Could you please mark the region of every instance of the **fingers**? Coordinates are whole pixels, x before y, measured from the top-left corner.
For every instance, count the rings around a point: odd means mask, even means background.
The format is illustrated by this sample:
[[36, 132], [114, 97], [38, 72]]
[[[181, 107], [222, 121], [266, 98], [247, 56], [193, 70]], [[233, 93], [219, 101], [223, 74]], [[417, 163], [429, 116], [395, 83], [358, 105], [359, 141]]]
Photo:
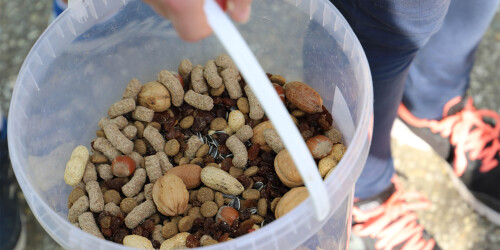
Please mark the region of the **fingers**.
[[[181, 38], [187, 41], [197, 41], [209, 36], [212, 32], [207, 20], [203, 7], [204, 3], [204, 0], [142, 0], [151, 6], [158, 14], [167, 18], [170, 20]], [[250, 5], [253, 0], [218, 0], [224, 9], [224, 2], [226, 2], [227, 11], [234, 20], [241, 23], [246, 22], [250, 16]]]
[[251, 4], [252, 0], [228, 0], [227, 5], [227, 10], [231, 17], [237, 22], [243, 23], [247, 22], [250, 16], [251, 8]]

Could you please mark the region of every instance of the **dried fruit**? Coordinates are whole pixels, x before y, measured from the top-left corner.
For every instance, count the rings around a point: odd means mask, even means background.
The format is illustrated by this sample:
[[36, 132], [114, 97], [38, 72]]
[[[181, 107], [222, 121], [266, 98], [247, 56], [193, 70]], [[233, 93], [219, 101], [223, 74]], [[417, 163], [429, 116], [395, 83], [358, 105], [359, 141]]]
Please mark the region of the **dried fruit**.
[[115, 176], [120, 177], [127, 177], [133, 174], [135, 170], [136, 166], [135, 162], [131, 157], [124, 155], [120, 156], [119, 156], [114, 159], [111, 166], [112, 172]]
[[323, 111], [322, 109], [323, 101], [321, 97], [318, 92], [308, 85], [302, 82], [295, 81], [287, 83], [284, 87], [286, 99], [303, 111], [310, 114], [321, 112]]
[[287, 186], [291, 188], [296, 187], [303, 185], [303, 181], [287, 149], [283, 149], [285, 150], [280, 151], [274, 160], [274, 168], [279, 179]]
[[166, 87], [160, 83], [156, 82], [147, 82], [142, 88], [138, 95], [138, 104], [145, 107], [153, 110], [156, 112], [162, 112], [168, 109], [171, 105], [171, 99], [170, 94]]
[[275, 211], [275, 215], [276, 219], [277, 219], [282, 216], [289, 212], [297, 206], [309, 196], [309, 195], [308, 191], [306, 187], [298, 187], [292, 189], [285, 194], [279, 201], [276, 206]]
[[183, 214], [187, 208], [189, 198], [189, 194], [185, 185], [182, 179], [172, 174], [166, 174], [158, 179], [154, 185], [152, 193], [153, 199], [159, 212], [165, 215], [169, 216], [173, 216]]

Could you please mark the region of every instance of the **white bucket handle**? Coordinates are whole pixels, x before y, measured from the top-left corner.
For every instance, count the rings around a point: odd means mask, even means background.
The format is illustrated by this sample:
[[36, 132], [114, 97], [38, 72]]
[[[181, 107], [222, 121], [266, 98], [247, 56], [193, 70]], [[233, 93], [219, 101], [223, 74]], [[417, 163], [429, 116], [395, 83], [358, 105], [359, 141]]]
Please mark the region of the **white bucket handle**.
[[316, 214], [316, 218], [320, 221], [326, 218], [330, 209], [330, 204], [326, 189], [315, 162], [306, 145], [302, 137], [277, 93], [254, 55], [241, 35], [225, 13], [214, 0], [205, 0], [204, 8], [208, 22], [215, 34], [223, 45], [232, 59], [239, 69], [246, 82], [251, 88], [259, 101], [290, 154], [307, 188], [312, 199]]

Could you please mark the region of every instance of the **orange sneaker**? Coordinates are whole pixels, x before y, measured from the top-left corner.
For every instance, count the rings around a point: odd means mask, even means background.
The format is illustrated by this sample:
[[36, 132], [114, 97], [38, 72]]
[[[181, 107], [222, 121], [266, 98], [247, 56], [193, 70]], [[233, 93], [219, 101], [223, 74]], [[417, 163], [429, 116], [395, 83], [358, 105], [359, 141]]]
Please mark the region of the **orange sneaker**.
[[498, 167], [500, 158], [500, 115], [493, 110], [477, 110], [474, 106], [471, 98], [456, 97], [446, 104], [443, 111], [443, 119], [437, 120], [420, 119], [414, 116], [402, 103], [399, 108], [398, 116], [414, 133], [425, 141], [440, 155], [449, 162], [451, 166], [449, 173], [454, 184], [463, 198], [479, 213], [485, 216], [495, 224], [500, 225], [500, 168]]
[[423, 195], [415, 192], [407, 192], [403, 190], [396, 177], [392, 180], [393, 184], [387, 190], [376, 196], [365, 200], [355, 201], [353, 209], [353, 225], [352, 230], [354, 240], [364, 247], [351, 245], [351, 248], [371, 250], [379, 249], [388, 250], [394, 249], [407, 250], [413, 250], [417, 249], [422, 250], [440, 249], [421, 224], [419, 224], [415, 210], [428, 208], [431, 204]]

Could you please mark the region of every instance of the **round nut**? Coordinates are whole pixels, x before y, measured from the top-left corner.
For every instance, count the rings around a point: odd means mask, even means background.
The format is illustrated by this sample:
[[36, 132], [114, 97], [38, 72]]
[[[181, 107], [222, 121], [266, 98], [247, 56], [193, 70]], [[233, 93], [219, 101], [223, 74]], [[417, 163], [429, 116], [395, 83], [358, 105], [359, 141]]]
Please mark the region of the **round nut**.
[[267, 144], [265, 140], [265, 138], [263, 134], [264, 130], [268, 129], [272, 129], [273, 127], [272, 123], [270, 121], [266, 121], [256, 125], [253, 129], [253, 136], [251, 139], [252, 144], [258, 144], [262, 147], [259, 148], [267, 152], [273, 151], [272, 150]]
[[136, 139], [134, 142], [134, 150], [142, 156], [144, 156], [146, 153], [147, 147], [145, 141], [141, 139]]
[[153, 110], [156, 112], [162, 112], [168, 109], [171, 105], [171, 101], [170, 94], [166, 87], [162, 84], [157, 82], [147, 82], [142, 88], [138, 95], [138, 104], [145, 107]]
[[162, 125], [157, 122], [151, 122], [147, 125], [150, 125], [156, 129], [156, 130], [160, 131], [161, 127], [161, 126]]
[[218, 210], [218, 207], [216, 203], [212, 201], [207, 201], [203, 203], [200, 209], [201, 215], [207, 218], [212, 217], [216, 215]]
[[164, 150], [167, 155], [168, 156], [172, 157], [178, 154], [180, 149], [180, 145], [178, 141], [176, 139], [172, 139], [168, 141], [167, 142], [165, 145]]
[[189, 194], [185, 185], [181, 178], [175, 175], [167, 173], [156, 181], [153, 187], [152, 196], [158, 210], [161, 213], [168, 216], [173, 216], [183, 214], [187, 208], [189, 198]]
[[120, 205], [121, 199], [121, 197], [118, 191], [112, 189], [106, 191], [103, 196], [104, 200], [105, 205], [106, 204], [110, 203], [110, 202], [115, 204], [116, 205]]
[[227, 206], [223, 206], [221, 207], [220, 207], [217, 213], [216, 220], [216, 222], [222, 221], [226, 222], [229, 226], [232, 226], [233, 222], [239, 217], [239, 212], [235, 209], [233, 207]]
[[314, 159], [321, 159], [329, 155], [331, 152], [333, 148], [333, 144], [331, 140], [327, 137], [322, 135], [318, 135], [311, 138], [309, 138], [306, 142], [306, 144]]
[[296, 187], [303, 185], [303, 181], [287, 149], [284, 149], [279, 152], [274, 161], [274, 165], [276, 173], [283, 184], [291, 188]]
[[112, 172], [115, 176], [120, 177], [127, 177], [133, 174], [135, 170], [136, 166], [135, 161], [129, 156], [125, 155], [121, 155], [121, 156], [116, 157], [113, 161], [111, 166]]
[[242, 112], [238, 110], [234, 110], [230, 112], [228, 118], [228, 125], [230, 129], [234, 132], [238, 131], [245, 123], [245, 118]]
[[233, 166], [234, 167], [230, 167], [229, 172], [230, 175], [236, 178], [241, 175], [243, 175], [244, 171], [242, 168], [238, 168]]
[[221, 192], [216, 192], [214, 196], [215, 196], [215, 203], [216, 203], [218, 207], [222, 207], [224, 204], [224, 198]]

